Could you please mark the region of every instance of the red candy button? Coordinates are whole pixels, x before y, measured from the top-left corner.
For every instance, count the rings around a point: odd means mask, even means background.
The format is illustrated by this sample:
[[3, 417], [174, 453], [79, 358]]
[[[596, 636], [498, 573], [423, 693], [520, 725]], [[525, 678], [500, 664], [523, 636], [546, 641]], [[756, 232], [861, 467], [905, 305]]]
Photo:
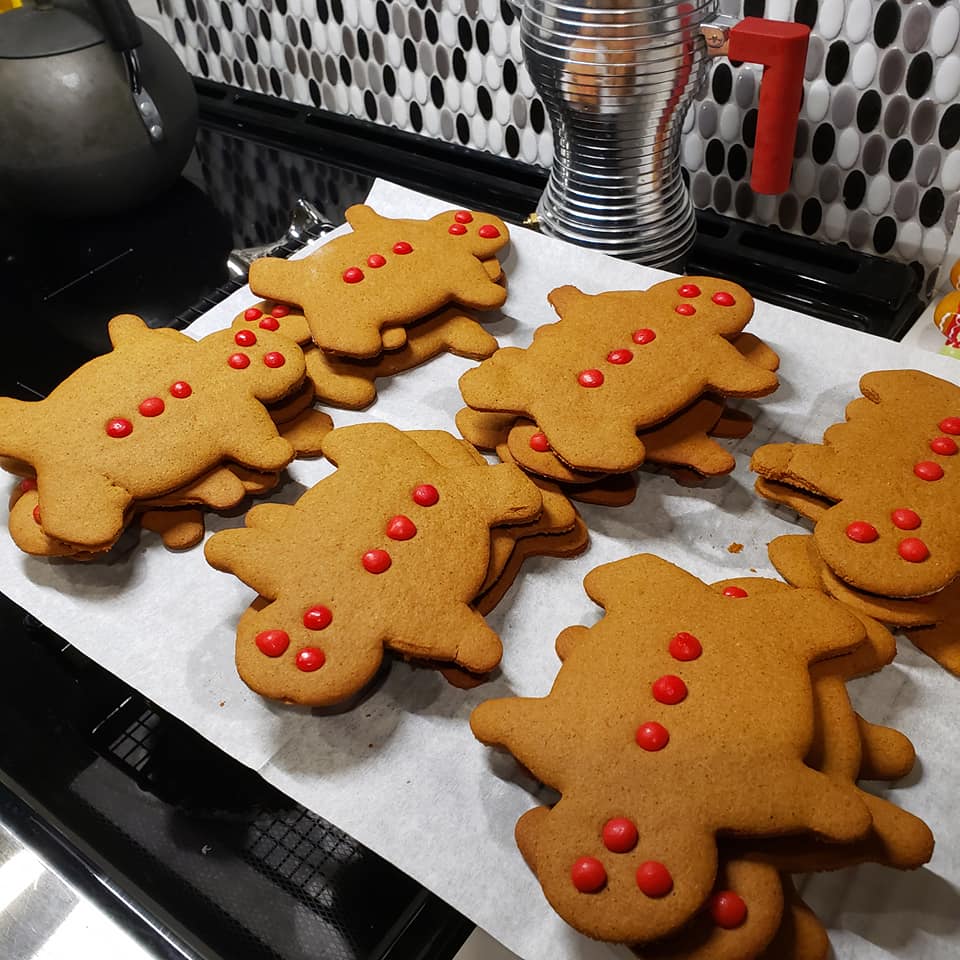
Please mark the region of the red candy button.
[[656, 339], [656, 333], [652, 329], [646, 328], [641, 328], [633, 332], [632, 337], [633, 342], [639, 345], [645, 345]]
[[940, 479], [944, 476], [944, 471], [937, 463], [930, 461], [921, 461], [914, 465], [914, 472], [916, 476], [926, 481], [935, 481]]
[[244, 311], [244, 319], [251, 322], [259, 319], [262, 315], [262, 311], [254, 306]]
[[739, 895], [731, 891], [719, 891], [711, 897], [709, 904], [710, 913], [716, 925], [724, 929], [733, 929], [739, 927], [746, 920], [747, 908], [745, 902]]
[[535, 452], [546, 452], [550, 450], [550, 445], [545, 433], [539, 432], [532, 435], [529, 440], [529, 445]]
[[960, 435], [960, 417], [947, 417], [938, 424], [939, 429], [948, 434], [956, 435]]
[[668, 650], [673, 658], [682, 661], [690, 661], [699, 658], [702, 653], [702, 646], [699, 640], [693, 635], [687, 632], [679, 632], [671, 639]]
[[273, 318], [282, 318], [286, 316], [290, 313], [290, 309], [287, 305], [281, 304], [276, 304], [271, 308], [270, 313]]
[[730, 293], [723, 291], [718, 291], [711, 298], [712, 302], [723, 307], [727, 307], [735, 305], [735, 299]]
[[274, 331], [278, 330], [280, 325], [278, 320], [272, 316], [262, 318], [258, 325], [261, 328], [270, 331]]
[[675, 312], [684, 316], [691, 316], [696, 313], [696, 309], [692, 304], [686, 303], [680, 303], [675, 308]]
[[272, 657], [279, 657], [287, 650], [290, 640], [289, 636], [286, 631], [279, 629], [273, 629], [260, 632], [255, 637], [255, 642], [260, 651], [266, 655]]
[[316, 605], [306, 610], [303, 616], [303, 623], [306, 628], [312, 630], [321, 630], [329, 626], [333, 618], [332, 613], [329, 608], [323, 605]]
[[915, 511], [907, 508], [900, 508], [891, 512], [891, 520], [898, 529], [907, 530], [917, 529], [921, 524], [921, 519]]
[[467, 233], [467, 228], [461, 223], [453, 223], [448, 228], [448, 233], [455, 236], [461, 236]]
[[158, 397], [150, 397], [143, 400], [139, 405], [138, 409], [141, 415], [145, 417], [154, 417], [163, 413], [165, 408], [164, 401]]
[[455, 221], [461, 224], [469, 223], [473, 221], [473, 216], [468, 210], [460, 210], [455, 212], [454, 217]]
[[492, 239], [499, 238], [501, 235], [499, 230], [491, 224], [485, 224], [479, 228], [478, 233], [481, 238], [488, 239]]
[[607, 361], [613, 364], [620, 365], [628, 363], [633, 359], [633, 353], [628, 349], [616, 349], [607, 354]]
[[735, 585], [726, 586], [722, 591], [722, 595], [731, 598], [744, 598], [748, 596], [747, 590]]
[[373, 549], [363, 554], [362, 559], [362, 564], [367, 571], [374, 574], [379, 574], [386, 571], [391, 565], [392, 561], [390, 555], [385, 551], [381, 549]]
[[367, 265], [372, 268], [379, 268], [386, 264], [386, 258], [379, 254], [371, 254], [366, 261]]
[[684, 284], [679, 287], [677, 292], [681, 297], [692, 298], [700, 296], [701, 292], [700, 288], [694, 284]]
[[663, 749], [669, 741], [669, 734], [665, 727], [656, 721], [650, 721], [640, 725], [637, 729], [635, 736], [636, 742], [642, 749], [653, 752]]
[[633, 822], [626, 818], [618, 817], [607, 821], [602, 830], [602, 836], [603, 842], [607, 849], [616, 853], [625, 853], [634, 848], [638, 840], [638, 831]]
[[36, 478], [25, 478], [20, 481], [19, 486], [21, 493], [25, 493], [37, 489], [38, 486]]
[[249, 366], [250, 360], [248, 356], [241, 353], [237, 353], [228, 357], [228, 365], [235, 369], [243, 369]]
[[325, 662], [325, 654], [319, 648], [313, 647], [303, 647], [297, 654], [295, 661], [297, 668], [304, 672], [312, 672], [323, 666]]
[[113, 438], [123, 438], [131, 434], [133, 426], [130, 421], [123, 418], [115, 418], [108, 421], [106, 427], [106, 431], [109, 436]]
[[847, 526], [845, 531], [848, 538], [857, 543], [870, 543], [876, 541], [878, 537], [878, 533], [875, 527], [864, 521], [854, 521]]
[[33, 508], [32, 515], [35, 522], [38, 526], [41, 522], [41, 516], [39, 504]]
[[958, 445], [953, 439], [947, 436], [941, 436], [933, 439], [930, 443], [930, 447], [933, 452], [941, 455], [948, 456], [955, 455], [958, 451]]
[[285, 358], [282, 353], [275, 351], [267, 352], [263, 357], [263, 361], [266, 366], [270, 368], [277, 368], [282, 367], [285, 363]]
[[258, 342], [255, 334], [251, 329], [238, 330], [234, 338], [236, 344], [240, 346], [247, 347], [255, 345]]
[[413, 249], [411, 244], [405, 241], [397, 241], [392, 248], [392, 252], [399, 255], [405, 255], [411, 253]]
[[182, 381], [177, 381], [171, 385], [169, 392], [174, 398], [181, 399], [189, 397], [192, 393], [192, 389], [188, 382]]
[[414, 502], [423, 507], [428, 507], [436, 504], [439, 499], [439, 492], [432, 484], [421, 484], [414, 488], [412, 495]]
[[579, 373], [577, 379], [580, 385], [587, 388], [593, 388], [601, 386], [604, 381], [604, 377], [601, 371], [594, 369], [588, 369]]
[[681, 702], [686, 698], [688, 691], [685, 683], [680, 677], [673, 675], [663, 675], [652, 684], [652, 692], [654, 697], [658, 702], [668, 705], [675, 705]]
[[581, 857], [574, 862], [571, 869], [571, 879], [575, 887], [579, 892], [592, 893], [601, 889], [606, 883], [606, 872], [600, 861], [592, 857]]
[[386, 533], [389, 538], [400, 541], [405, 541], [413, 538], [417, 534], [417, 529], [414, 523], [407, 517], [403, 515], [396, 515], [389, 520], [386, 527]]
[[648, 861], [641, 864], [636, 871], [636, 880], [639, 888], [647, 897], [662, 897], [669, 893], [673, 887], [672, 876], [663, 864], [655, 861]]
[[904, 560], [914, 563], [922, 562], [929, 557], [929, 550], [923, 541], [918, 538], [906, 538], [898, 544], [898, 553]]
[[364, 279], [364, 275], [362, 271], [359, 267], [350, 267], [344, 271], [342, 278], [345, 282], [351, 284], [360, 282]]

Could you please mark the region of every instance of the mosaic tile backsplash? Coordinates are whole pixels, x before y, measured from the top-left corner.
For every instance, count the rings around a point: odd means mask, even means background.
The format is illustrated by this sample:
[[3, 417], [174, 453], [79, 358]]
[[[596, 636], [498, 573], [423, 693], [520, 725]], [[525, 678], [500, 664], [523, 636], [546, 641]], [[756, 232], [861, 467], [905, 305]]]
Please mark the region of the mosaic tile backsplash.
[[[791, 189], [779, 197], [755, 195], [748, 186], [761, 67], [716, 61], [686, 118], [681, 153], [696, 206], [915, 264], [932, 292], [956, 225], [960, 203], [960, 0], [720, 0], [717, 11], [738, 17], [748, 15], [803, 22], [812, 28]], [[162, 30], [193, 74], [545, 167], [552, 160], [552, 139], [547, 116], [523, 65], [517, 13], [507, 0], [203, 0], [158, 0]]]

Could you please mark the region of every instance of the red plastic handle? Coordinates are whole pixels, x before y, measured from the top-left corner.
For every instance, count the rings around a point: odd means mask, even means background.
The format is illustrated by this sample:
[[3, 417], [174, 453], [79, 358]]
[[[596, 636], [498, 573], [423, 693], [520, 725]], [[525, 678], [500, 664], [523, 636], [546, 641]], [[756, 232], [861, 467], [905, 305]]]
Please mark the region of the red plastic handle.
[[760, 91], [757, 125], [750, 186], [755, 192], [763, 194], [779, 194], [789, 189], [810, 29], [804, 24], [747, 17], [730, 30], [728, 55], [730, 59], [765, 65]]

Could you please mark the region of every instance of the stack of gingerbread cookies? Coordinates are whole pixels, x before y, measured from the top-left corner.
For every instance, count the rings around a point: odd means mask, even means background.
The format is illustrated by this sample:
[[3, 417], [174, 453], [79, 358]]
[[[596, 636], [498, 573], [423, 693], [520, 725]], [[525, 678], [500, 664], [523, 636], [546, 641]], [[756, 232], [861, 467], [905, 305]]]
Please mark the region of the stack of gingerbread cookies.
[[493, 449], [531, 473], [560, 483], [574, 497], [594, 502], [619, 503], [631, 501], [637, 487], [632, 472], [644, 462], [694, 471], [699, 477], [728, 474], [736, 464], [730, 452], [709, 436], [740, 437], [750, 429], [750, 419], [725, 407], [726, 398], [761, 397], [777, 389], [777, 355], [754, 336], [743, 332], [755, 308], [749, 293], [738, 285], [708, 277], [683, 277], [662, 282], [647, 290], [619, 291], [588, 295], [571, 286], [554, 289], [548, 297], [560, 321], [538, 328], [528, 349], [506, 347], [461, 377], [460, 388], [467, 407], [458, 414], [457, 424], [463, 436], [481, 448]]
[[345, 218], [353, 230], [328, 242], [311, 255], [294, 261], [266, 257], [252, 263], [249, 280], [253, 292], [270, 300], [250, 306], [235, 321], [274, 326], [279, 319], [305, 347], [308, 375], [314, 383], [318, 400], [349, 409], [365, 408], [376, 398], [375, 379], [411, 369], [445, 351], [476, 360], [488, 357], [497, 349], [497, 342], [464, 308], [487, 310], [502, 306], [506, 297], [502, 267], [496, 255], [509, 243], [509, 232], [502, 220], [490, 214], [461, 210], [438, 215], [428, 220], [387, 219], [363, 204], [348, 208]]
[[755, 452], [751, 466], [759, 476], [755, 487], [763, 497], [787, 505], [814, 523], [812, 534], [779, 538], [769, 545], [771, 560], [789, 583], [816, 587], [861, 613], [906, 631], [913, 642], [950, 671], [960, 676], [960, 546], [953, 518], [960, 475], [960, 386], [917, 370], [870, 372], [859, 381], [862, 395], [847, 405], [844, 421], [830, 427], [819, 444], [780, 443], [762, 446]]
[[830, 949], [823, 928], [797, 898], [789, 875], [871, 862], [902, 869], [916, 869], [932, 856], [933, 838], [927, 826], [912, 814], [858, 787], [858, 780], [895, 780], [914, 766], [914, 748], [900, 732], [872, 724], [853, 712], [845, 681], [878, 670], [895, 656], [891, 633], [816, 591], [797, 589], [772, 579], [748, 578], [708, 585], [660, 558], [642, 554], [598, 567], [585, 578], [586, 591], [606, 612], [597, 625], [569, 627], [555, 641], [562, 666], [547, 697], [491, 700], [474, 709], [470, 725], [481, 742], [508, 748], [522, 765], [561, 795], [554, 805], [533, 808], [517, 821], [515, 839], [553, 908], [571, 925], [589, 937], [632, 945], [642, 958], [819, 960]]

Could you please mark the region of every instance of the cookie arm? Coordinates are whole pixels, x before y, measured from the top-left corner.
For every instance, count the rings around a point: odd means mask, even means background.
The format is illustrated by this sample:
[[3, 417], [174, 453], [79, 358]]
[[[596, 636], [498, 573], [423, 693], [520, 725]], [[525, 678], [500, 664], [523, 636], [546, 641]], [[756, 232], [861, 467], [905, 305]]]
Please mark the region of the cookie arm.
[[[248, 529], [234, 529], [216, 532], [207, 541], [204, 548], [204, 554], [208, 563], [217, 570], [232, 574], [262, 595], [273, 600], [279, 595], [282, 582], [287, 575], [286, 569], [263, 562], [263, 556], [283, 556], [283, 543], [275, 538], [256, 533]], [[270, 550], [272, 542], [277, 550]]]

